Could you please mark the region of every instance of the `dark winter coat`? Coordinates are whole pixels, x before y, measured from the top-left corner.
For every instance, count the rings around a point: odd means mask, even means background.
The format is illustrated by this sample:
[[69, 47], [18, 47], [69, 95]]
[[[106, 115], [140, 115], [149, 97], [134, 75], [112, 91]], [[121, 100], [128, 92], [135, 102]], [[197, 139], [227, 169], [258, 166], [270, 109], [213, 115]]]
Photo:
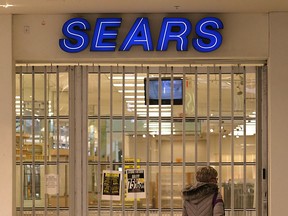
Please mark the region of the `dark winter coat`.
[[223, 200], [221, 194], [219, 193], [217, 184], [211, 183], [205, 183], [199, 182], [194, 186], [190, 186], [185, 188], [182, 193], [184, 201], [183, 212], [182, 216], [223, 216], [225, 215], [224, 206]]

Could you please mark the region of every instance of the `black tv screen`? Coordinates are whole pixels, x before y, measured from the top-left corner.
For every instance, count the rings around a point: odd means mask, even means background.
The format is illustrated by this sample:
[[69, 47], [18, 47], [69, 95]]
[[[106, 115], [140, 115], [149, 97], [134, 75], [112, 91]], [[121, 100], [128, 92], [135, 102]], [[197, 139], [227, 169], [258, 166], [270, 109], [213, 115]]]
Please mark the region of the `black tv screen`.
[[[158, 105], [160, 100], [161, 100], [161, 104], [165, 105], [169, 105], [172, 104], [172, 97], [173, 99], [173, 104], [176, 105], [182, 105], [183, 103], [183, 79], [181, 78], [174, 78], [173, 81], [173, 94], [171, 93], [172, 89], [172, 84], [171, 86], [172, 81], [171, 78], [148, 78], [150, 79], [145, 78], [144, 80], [145, 86], [145, 104], [154, 105]], [[159, 95], [159, 91], [160, 89], [160, 93]], [[161, 81], [161, 86], [160, 84]], [[149, 88], [149, 93], [148, 91]], [[146, 97], [148, 96], [149, 98]]]

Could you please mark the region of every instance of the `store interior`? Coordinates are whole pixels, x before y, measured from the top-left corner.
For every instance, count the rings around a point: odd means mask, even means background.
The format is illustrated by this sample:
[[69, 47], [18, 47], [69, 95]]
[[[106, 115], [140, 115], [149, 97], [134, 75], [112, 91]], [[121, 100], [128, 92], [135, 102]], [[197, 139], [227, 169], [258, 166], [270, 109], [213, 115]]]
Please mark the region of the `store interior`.
[[[146, 182], [147, 188], [146, 199], [130, 199], [121, 197], [121, 201], [113, 201], [112, 207], [121, 207], [123, 201], [128, 208], [136, 204], [138, 208], [153, 208], [180, 209], [182, 205], [181, 190], [187, 184], [194, 184], [196, 167], [210, 164], [219, 171], [219, 185], [225, 201], [225, 208], [244, 209], [256, 209], [256, 161], [257, 157], [256, 116], [257, 112], [256, 66], [215, 65], [186, 67], [182, 65], [141, 67], [134, 66], [101, 66], [101, 74], [95, 66], [87, 67], [87, 132], [88, 142], [75, 145], [87, 145], [87, 183], [88, 187], [87, 196], [89, 207], [99, 207], [99, 195], [103, 170], [121, 171], [128, 169], [144, 169], [147, 177]], [[16, 182], [17, 206], [32, 207], [69, 207], [69, 153], [70, 148], [69, 133], [69, 91], [74, 87], [70, 85], [69, 66], [54, 67], [50, 66], [18, 66], [16, 73], [16, 93], [15, 98], [16, 110]], [[181, 102], [177, 101], [177, 92], [166, 101], [157, 98], [161, 94], [157, 91], [165, 86], [164, 81], [156, 88], [156, 101], [148, 101], [149, 91], [153, 88], [149, 81], [169, 80], [169, 91], [177, 91], [177, 80], [181, 80]], [[50, 173], [58, 176], [57, 194], [47, 194], [47, 177]], [[111, 202], [102, 199], [100, 206], [109, 207]], [[176, 83], [172, 88], [170, 83]]]

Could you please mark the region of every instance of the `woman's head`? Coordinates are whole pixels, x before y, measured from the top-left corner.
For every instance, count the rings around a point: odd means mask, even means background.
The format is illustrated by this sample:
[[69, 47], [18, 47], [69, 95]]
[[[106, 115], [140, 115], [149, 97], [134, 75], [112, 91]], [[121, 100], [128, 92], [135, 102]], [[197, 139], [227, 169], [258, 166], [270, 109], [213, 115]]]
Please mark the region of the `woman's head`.
[[217, 183], [217, 178], [218, 174], [216, 170], [212, 167], [211, 166], [207, 166], [205, 167], [201, 167], [197, 170], [196, 175], [196, 180], [199, 182], [216, 183]]

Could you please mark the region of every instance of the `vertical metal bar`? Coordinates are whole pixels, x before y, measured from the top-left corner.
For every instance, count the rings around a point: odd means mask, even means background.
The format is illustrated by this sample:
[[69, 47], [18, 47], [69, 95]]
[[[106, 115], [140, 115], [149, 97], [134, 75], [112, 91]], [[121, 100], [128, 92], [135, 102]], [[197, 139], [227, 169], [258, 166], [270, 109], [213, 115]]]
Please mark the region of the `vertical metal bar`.
[[[20, 153], [20, 212], [21, 216], [23, 215], [24, 205], [24, 192], [23, 194], [24, 188], [24, 181], [25, 179], [23, 177], [23, 141], [23, 69], [21, 66], [20, 79], [20, 121], [19, 119], [20, 125], [20, 135], [19, 139]], [[27, 66], [26, 67], [27, 69]]]
[[195, 75], [195, 105], [196, 103], [195, 108], [195, 173], [196, 173], [198, 165], [198, 69], [196, 66]]
[[257, 103], [256, 112], [256, 135], [257, 133], [256, 140], [257, 151], [256, 158], [256, 171], [257, 169], [256, 182], [257, 185], [256, 190], [256, 196], [257, 200], [256, 207], [256, 216], [268, 216], [268, 176], [267, 172], [268, 168], [268, 139], [267, 135], [268, 115], [267, 108], [268, 110], [268, 104], [267, 100], [268, 96], [267, 87], [267, 66], [265, 65], [262, 67], [256, 67], [256, 99]]
[[207, 165], [211, 164], [210, 163], [210, 159], [211, 161], [210, 156], [210, 71], [208, 67], [207, 74], [207, 127], [206, 131], [207, 135], [206, 134], [207, 144], [207, 153], [206, 151], [207, 157]]
[[[137, 79], [138, 73], [137, 68], [135, 65], [134, 76], [134, 137], [135, 135], [134, 140], [134, 169], [137, 169], [137, 136], [137, 126], [138, 122], [137, 115]], [[134, 194], [134, 215], [138, 214], [137, 213], [137, 203], [136, 194]]]
[[88, 66], [81, 66], [81, 79], [82, 87], [81, 91], [82, 105], [81, 113], [82, 123], [82, 142], [81, 140], [82, 146], [82, 159], [81, 157], [82, 164], [81, 169], [82, 173], [82, 208], [81, 215], [85, 216], [88, 215], [88, 200], [87, 202], [88, 196], [88, 188], [87, 183], [88, 179], [87, 177], [88, 159], [88, 155], [87, 157], [88, 151], [88, 100]]
[[243, 104], [244, 102], [243, 109], [243, 114], [244, 138], [244, 158], [244, 165], [243, 170], [244, 168], [244, 173], [243, 180], [244, 178], [243, 185], [243, 193], [244, 197], [243, 201], [244, 205], [243, 204], [244, 210], [244, 215], [248, 214], [247, 213], [246, 211], [247, 205], [246, 207], [247, 195], [247, 179], [246, 181], [247, 175], [247, 155], [246, 157], [247, 151], [247, 143], [246, 134], [247, 136], [246, 129], [247, 129], [246, 124], [246, 87], [246, 68], [244, 65], [243, 72], [243, 100], [244, 98]]
[[[101, 131], [101, 93], [101, 68], [99, 64], [98, 66], [98, 87], [97, 91], [98, 111], [97, 115], [98, 127], [98, 145], [97, 170], [97, 209], [98, 211], [97, 215], [100, 216], [101, 214], [101, 173], [101, 149], [102, 151], [101, 144], [102, 140], [100, 139], [102, 138]], [[95, 68], [94, 64], [93, 67], [94, 68]]]
[[[147, 118], [146, 119], [146, 152], [147, 150], [146, 159], [146, 173], [145, 171], [146, 177], [146, 186], [147, 196], [148, 196], [146, 200], [146, 216], [150, 215], [149, 214], [149, 210], [150, 192], [151, 183], [150, 185], [150, 171], [152, 170], [149, 164], [150, 164], [150, 159], [152, 158], [148, 156], [150, 156], [150, 145], [149, 126], [149, 84], [148, 86], [149, 81], [149, 77], [150, 73], [149, 66], [147, 67], [146, 78], [146, 93], [145, 91], [146, 96], [146, 98], [145, 96], [147, 106], [146, 107]], [[142, 67], [143, 69], [143, 66]]]
[[[263, 106], [262, 101], [266, 102], [264, 95], [265, 90], [262, 89], [265, 88], [263, 84], [263, 75], [262, 77], [264, 71], [259, 69], [258, 67], [255, 67], [256, 75], [256, 85], [255, 83], [256, 89], [256, 182], [255, 180], [256, 188], [256, 194], [254, 191], [254, 196], [256, 196], [256, 201], [255, 205], [256, 209], [256, 216], [266, 216], [265, 212], [263, 211], [264, 209], [265, 192], [264, 184], [265, 180], [263, 174], [263, 170], [265, 170], [263, 162], [265, 159], [266, 154], [262, 151], [265, 149], [265, 141], [263, 142], [261, 141], [266, 139], [266, 136], [263, 140], [262, 135], [262, 128], [265, 135], [265, 124], [263, 124], [264, 120], [267, 116], [263, 115], [264, 114], [266, 110], [266, 106]], [[263, 99], [261, 98], [264, 97]], [[260, 117], [259, 119], [257, 118]]]
[[[220, 186], [222, 182], [222, 101], [222, 70], [220, 66], [219, 69], [219, 182]], [[215, 64], [214, 67], [216, 67]]]
[[231, 82], [231, 184], [231, 210], [232, 216], [234, 216], [234, 205], [235, 199], [234, 194], [235, 196], [234, 189], [235, 191], [234, 180], [234, 169], [235, 153], [234, 146], [235, 148], [234, 135], [234, 116], [235, 108], [234, 103], [235, 99], [234, 82], [234, 77], [235, 67], [232, 67]]
[[[162, 96], [161, 92], [162, 86], [161, 77], [162, 79], [162, 74], [161, 67], [159, 67], [159, 75], [158, 82], [159, 80], [158, 91], [158, 110], [159, 108], [158, 124], [159, 128], [158, 133], [158, 159], [159, 157], [158, 166], [158, 210], [159, 208], [158, 215], [161, 216], [162, 214], [162, 202], [161, 204], [162, 196], [162, 190], [161, 183], [162, 179], [161, 172], [162, 169], [161, 168], [162, 163], [161, 159], [161, 149], [162, 139], [161, 135], [162, 131], [162, 127], [161, 108], [162, 102], [161, 98]], [[167, 69], [167, 65], [165, 65], [166, 70]]]
[[172, 65], [171, 70], [171, 106], [171, 114], [170, 137], [171, 137], [170, 140], [171, 160], [170, 164], [171, 178], [171, 189], [170, 187], [171, 194], [170, 192], [171, 198], [170, 203], [171, 207], [171, 211], [170, 214], [173, 215], [174, 210], [173, 203], [174, 205], [173, 201], [174, 193], [173, 194], [174, 188], [174, 180], [173, 176], [174, 169], [173, 164], [174, 160], [173, 147], [173, 128], [174, 120], [173, 116], [174, 98], [174, 69]]
[[32, 68], [32, 114], [31, 112], [32, 116], [32, 170], [31, 168], [32, 172], [32, 214], [35, 215], [35, 194], [36, 196], [35, 189], [36, 188], [35, 181], [36, 170], [35, 163], [35, 76], [34, 65]]
[[[126, 94], [125, 87], [125, 68], [123, 65], [122, 70], [122, 88], [123, 92], [122, 97], [122, 156], [121, 160], [122, 172], [122, 176], [124, 176], [125, 172], [125, 135], [125, 104], [125, 92]], [[123, 198], [122, 201], [122, 212], [124, 216], [125, 216], [125, 184], [122, 183], [121, 194]], [[117, 66], [117, 71], [118, 73], [119, 66]]]
[[[183, 148], [182, 157], [183, 157], [182, 164], [182, 170], [183, 176], [182, 183], [182, 187], [183, 189], [186, 185], [187, 180], [186, 171], [186, 149], [186, 113], [188, 112], [186, 109], [186, 95], [188, 86], [190, 83], [189, 84], [189, 79], [187, 78], [187, 74], [185, 69], [184, 67], [183, 74], [183, 97], [182, 114], [183, 112], [182, 121], [182, 150]], [[193, 66], [189, 64], [188, 68], [187, 69], [188, 71], [188, 75], [191, 75], [192, 67]]]
[[[47, 156], [48, 136], [47, 116], [47, 80], [47, 66], [45, 66], [44, 69], [44, 176], [45, 174], [44, 178], [46, 179], [46, 175], [48, 174], [47, 163]], [[44, 215], [47, 215], [47, 210], [48, 196], [46, 192], [45, 191], [44, 208]], [[51, 71], [52, 69], [52, 64], [51, 66]]]
[[75, 122], [75, 99], [74, 101], [75, 95], [75, 74], [73, 66], [69, 66], [68, 70], [69, 72], [69, 89], [70, 87], [69, 96], [69, 147], [69, 197], [69, 206], [70, 204], [69, 211], [69, 215], [72, 216], [78, 216], [76, 215], [75, 214], [75, 207], [76, 209], [75, 202], [75, 174], [76, 176], [75, 169], [75, 152], [76, 154], [75, 147], [75, 126], [74, 128]]
[[60, 92], [59, 70], [59, 66], [57, 66], [56, 77], [56, 83], [57, 107], [56, 105], [57, 109], [56, 111], [57, 115], [56, 119], [57, 123], [57, 157], [57, 168], [58, 184], [57, 201], [57, 215], [59, 216], [60, 213], [59, 206], [60, 208], [59, 203], [60, 185], [59, 186], [60, 172], [59, 164], [60, 158], [59, 153], [60, 135], [60, 123], [59, 119], [60, 111], [60, 101], [59, 97], [60, 93], [59, 90]]
[[[83, 208], [82, 204], [83, 204], [81, 195], [83, 191], [82, 164], [82, 158], [83, 154], [81, 153], [82, 151], [83, 146], [82, 141], [82, 130], [81, 126], [83, 126], [82, 123], [82, 106], [81, 102], [82, 86], [81, 88], [82, 83], [82, 79], [81, 70], [80, 66], [74, 66], [75, 78], [75, 96], [74, 100], [75, 106], [75, 117], [74, 115], [75, 121], [73, 127], [75, 131], [75, 168], [75, 186], [74, 184], [75, 190], [75, 216], [82, 216], [82, 208]], [[77, 129], [77, 125], [80, 125], [81, 130]]]
[[[113, 154], [112, 156], [113, 150], [113, 79], [112, 66], [110, 66], [110, 113], [109, 120], [110, 124], [109, 147], [110, 147], [109, 152], [110, 157], [109, 158], [110, 170], [112, 170], [113, 164]], [[112, 201], [110, 198], [110, 216], [113, 216], [113, 210]]]
[[[188, 85], [191, 84], [187, 82], [189, 82], [189, 79], [187, 79], [186, 70], [183, 70], [183, 105], [182, 110], [183, 114], [182, 123], [182, 146], [183, 150], [182, 155], [183, 158], [182, 163], [182, 168], [183, 178], [182, 183], [182, 187], [183, 189], [185, 185], [186, 186], [186, 165], [186, 96]], [[189, 70], [188, 75], [191, 75], [191, 65], [189, 65]]]

